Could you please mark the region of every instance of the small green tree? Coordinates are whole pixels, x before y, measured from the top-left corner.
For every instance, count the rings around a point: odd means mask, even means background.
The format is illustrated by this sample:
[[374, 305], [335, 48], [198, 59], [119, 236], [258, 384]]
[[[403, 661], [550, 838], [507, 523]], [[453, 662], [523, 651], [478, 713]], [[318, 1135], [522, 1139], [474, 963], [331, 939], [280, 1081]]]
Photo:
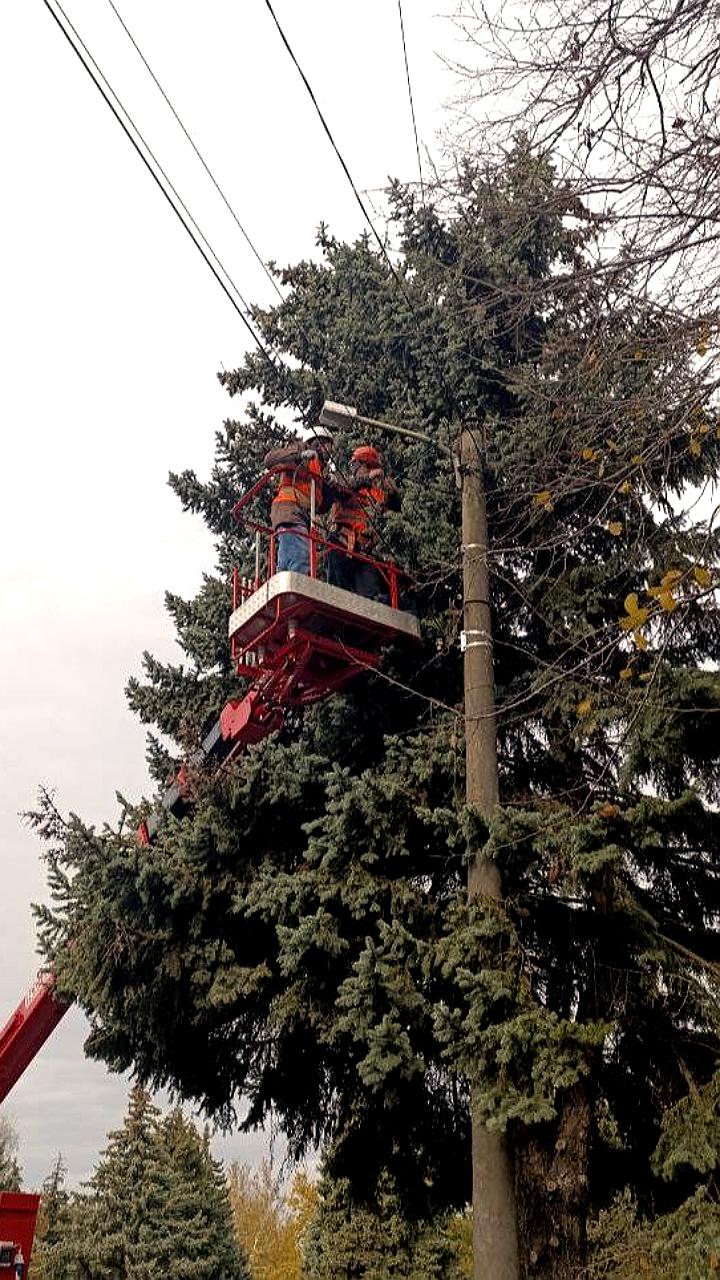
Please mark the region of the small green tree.
[[618, 1197], [609, 1209], [602, 1212], [590, 1231], [590, 1263], [587, 1273], [588, 1280], [681, 1280], [710, 1280], [720, 1269], [720, 1205], [715, 1194], [702, 1187], [673, 1211], [652, 1217], [642, 1216], [632, 1196], [627, 1192]]
[[459, 1241], [451, 1226], [452, 1218], [443, 1216], [434, 1221], [411, 1221], [405, 1216], [401, 1202], [386, 1178], [372, 1209], [354, 1204], [347, 1181], [335, 1181], [325, 1178], [320, 1182], [318, 1210], [307, 1231], [303, 1249], [303, 1280], [444, 1280], [462, 1280], [464, 1273], [459, 1260]]
[[96, 1280], [114, 1280], [115, 1276], [144, 1280], [157, 1280], [163, 1275], [165, 1223], [165, 1212], [170, 1190], [170, 1181], [159, 1138], [159, 1111], [145, 1090], [136, 1086], [131, 1093], [124, 1126], [108, 1135], [108, 1144], [88, 1184], [88, 1194], [79, 1201], [73, 1252], [80, 1272]]
[[77, 1273], [72, 1261], [73, 1240], [75, 1233], [74, 1209], [73, 1200], [65, 1185], [66, 1169], [62, 1156], [58, 1154], [55, 1164], [42, 1185], [40, 1210], [38, 1215], [32, 1262], [32, 1280], [74, 1280]]
[[229, 1200], [222, 1171], [211, 1155], [208, 1141], [176, 1110], [164, 1122], [146, 1090], [136, 1087], [132, 1092], [124, 1127], [110, 1134], [108, 1145], [90, 1181], [88, 1194], [78, 1199], [75, 1209], [69, 1264], [85, 1280], [182, 1280], [199, 1277], [208, 1280], [246, 1280], [247, 1270], [233, 1235]]
[[18, 1136], [15, 1126], [7, 1116], [0, 1114], [0, 1190], [13, 1192], [21, 1190], [22, 1178], [22, 1172], [17, 1157], [19, 1142]]
[[185, 1276], [200, 1280], [246, 1280], [248, 1272], [233, 1230], [232, 1212], [226, 1176], [222, 1165], [214, 1159], [210, 1151], [208, 1130], [200, 1134], [194, 1124], [187, 1120], [180, 1109], [175, 1109], [161, 1124], [159, 1137], [169, 1169], [169, 1193], [163, 1216], [163, 1235], [166, 1251], [166, 1274], [181, 1280]]

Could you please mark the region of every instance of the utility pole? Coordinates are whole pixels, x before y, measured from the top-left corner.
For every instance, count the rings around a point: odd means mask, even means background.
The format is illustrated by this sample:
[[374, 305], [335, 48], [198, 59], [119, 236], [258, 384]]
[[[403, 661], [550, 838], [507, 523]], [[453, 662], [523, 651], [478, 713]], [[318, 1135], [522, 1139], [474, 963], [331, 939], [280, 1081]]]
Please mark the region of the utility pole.
[[[484, 435], [481, 430], [463, 429], [458, 443], [462, 491], [462, 540], [464, 619], [464, 687], [466, 755], [466, 799], [468, 806], [490, 820], [499, 803], [497, 743], [488, 552], [488, 532], [484, 477]], [[514, 1178], [511, 1156], [503, 1134], [488, 1130], [472, 1115], [472, 1147], [474, 1280], [520, 1280]], [[483, 896], [498, 901], [502, 898], [501, 876], [496, 863], [482, 849], [471, 852], [468, 871], [468, 898]]]
[[[464, 619], [464, 683], [467, 805], [489, 820], [499, 804], [497, 746], [488, 555], [488, 533], [484, 478], [484, 432], [480, 429], [464, 428], [454, 452], [427, 434], [360, 415], [354, 406], [325, 401], [318, 422], [329, 427], [346, 427], [359, 424], [425, 441], [444, 453], [452, 453], [454, 468], [459, 467], [462, 496], [462, 540]], [[504, 1135], [488, 1130], [472, 1117], [472, 1182], [474, 1280], [520, 1280], [513, 1162]], [[482, 850], [472, 851], [468, 872], [468, 897], [483, 896], [500, 902], [502, 896], [501, 876], [496, 863]]]

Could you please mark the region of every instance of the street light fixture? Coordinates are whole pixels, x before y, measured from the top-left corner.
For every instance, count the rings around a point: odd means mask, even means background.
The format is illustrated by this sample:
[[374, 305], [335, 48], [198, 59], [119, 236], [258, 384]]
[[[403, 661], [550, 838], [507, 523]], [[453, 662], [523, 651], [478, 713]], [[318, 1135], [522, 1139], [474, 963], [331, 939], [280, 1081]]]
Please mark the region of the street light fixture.
[[325, 400], [318, 419], [319, 424], [331, 428], [349, 428], [356, 424], [378, 429], [422, 441], [430, 444], [443, 453], [455, 457], [452, 450], [428, 434], [379, 420], [359, 414], [356, 407], [336, 402]]

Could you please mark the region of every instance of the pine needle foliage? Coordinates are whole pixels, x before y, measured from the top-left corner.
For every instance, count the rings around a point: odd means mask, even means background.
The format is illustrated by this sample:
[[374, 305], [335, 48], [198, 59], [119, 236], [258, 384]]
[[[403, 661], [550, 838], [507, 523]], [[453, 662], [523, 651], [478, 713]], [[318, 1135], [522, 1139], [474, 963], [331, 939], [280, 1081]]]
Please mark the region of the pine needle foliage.
[[401, 1203], [386, 1179], [382, 1179], [374, 1207], [363, 1209], [354, 1204], [351, 1190], [346, 1181], [325, 1179], [320, 1182], [318, 1211], [310, 1226], [305, 1240], [302, 1280], [462, 1280], [467, 1273], [461, 1266], [455, 1220], [446, 1217], [429, 1222], [407, 1220]]
[[[599, 275], [585, 268], [603, 228], [521, 139], [496, 170], [466, 164], [448, 200], [422, 206], [400, 185], [392, 191], [401, 286], [366, 238], [342, 244], [321, 227], [317, 256], [279, 273], [286, 299], [255, 317], [267, 343], [294, 360], [290, 370], [253, 353], [220, 380], [243, 408], [216, 438], [216, 462], [208, 482], [187, 471], [170, 479], [184, 507], [202, 515], [217, 538], [218, 565], [192, 601], [167, 600], [185, 657], [176, 665], [145, 659], [145, 678], [129, 685], [130, 704], [151, 728], [174, 739], [178, 760], [238, 688], [224, 640], [232, 562], [251, 566], [252, 546], [230, 519], [231, 503], [254, 479], [289, 410], [311, 423], [325, 397], [359, 405], [364, 414], [421, 428], [438, 444], [376, 436], [402, 491], [402, 511], [387, 520], [382, 546], [413, 572], [426, 639], [423, 654], [388, 653], [382, 673], [287, 724], [280, 735], [243, 754], [221, 775], [193, 777], [191, 813], [165, 824], [151, 848], [140, 849], [128, 831], [96, 831], [44, 801], [34, 821], [46, 840], [54, 907], [38, 911], [44, 947], [66, 989], [92, 1018], [88, 1053], [197, 1101], [228, 1121], [242, 1097], [248, 1128], [274, 1115], [297, 1158], [315, 1144], [325, 1147], [329, 1173], [370, 1201], [388, 1176], [411, 1216], [426, 1217], [469, 1199], [469, 1083], [486, 1124], [507, 1129], [516, 1152], [525, 1265], [536, 1275], [569, 1276], [584, 1258], [586, 1215], [628, 1184], [643, 1213], [678, 1207], [710, 1175], [688, 1157], [671, 1184], [673, 1128], [662, 1129], [665, 1113], [708, 1085], [717, 1066], [720, 882], [718, 871], [718, 533], [695, 505], [695, 494], [717, 476], [720, 442], [711, 375], [698, 364], [693, 319], [662, 311], [634, 288], [632, 267]], [[502, 805], [493, 822], [465, 807], [461, 716], [459, 502], [449, 452], [460, 423], [475, 425], [486, 452]], [[465, 901], [466, 852], [483, 846], [499, 862], [505, 888], [502, 905]], [[362, 438], [356, 430], [337, 438], [339, 466]], [[149, 755], [159, 777], [169, 760], [153, 739]]]
[[146, 1091], [137, 1086], [132, 1092], [124, 1127], [110, 1134], [108, 1144], [84, 1193], [74, 1195], [68, 1209], [61, 1199], [57, 1221], [46, 1229], [40, 1252], [40, 1264], [49, 1280], [162, 1280], [203, 1277], [207, 1280], [249, 1280], [244, 1260], [233, 1235], [230, 1206], [223, 1171], [209, 1151], [208, 1140], [177, 1110], [163, 1120]]
[[73, 1199], [66, 1187], [66, 1168], [61, 1154], [58, 1154], [55, 1164], [42, 1185], [40, 1209], [38, 1215], [32, 1258], [32, 1280], [75, 1280], [72, 1260], [74, 1227]]

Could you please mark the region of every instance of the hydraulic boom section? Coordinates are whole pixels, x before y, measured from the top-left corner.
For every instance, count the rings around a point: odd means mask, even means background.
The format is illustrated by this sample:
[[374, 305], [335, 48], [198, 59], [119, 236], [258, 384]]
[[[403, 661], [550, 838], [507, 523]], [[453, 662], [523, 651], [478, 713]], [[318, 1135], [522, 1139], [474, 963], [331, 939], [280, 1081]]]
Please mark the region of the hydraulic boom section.
[[18, 1006], [0, 1033], [0, 1103], [3, 1101], [67, 1011], [70, 1006], [55, 995], [56, 980], [52, 972], [47, 971], [40, 974], [31, 990]]

